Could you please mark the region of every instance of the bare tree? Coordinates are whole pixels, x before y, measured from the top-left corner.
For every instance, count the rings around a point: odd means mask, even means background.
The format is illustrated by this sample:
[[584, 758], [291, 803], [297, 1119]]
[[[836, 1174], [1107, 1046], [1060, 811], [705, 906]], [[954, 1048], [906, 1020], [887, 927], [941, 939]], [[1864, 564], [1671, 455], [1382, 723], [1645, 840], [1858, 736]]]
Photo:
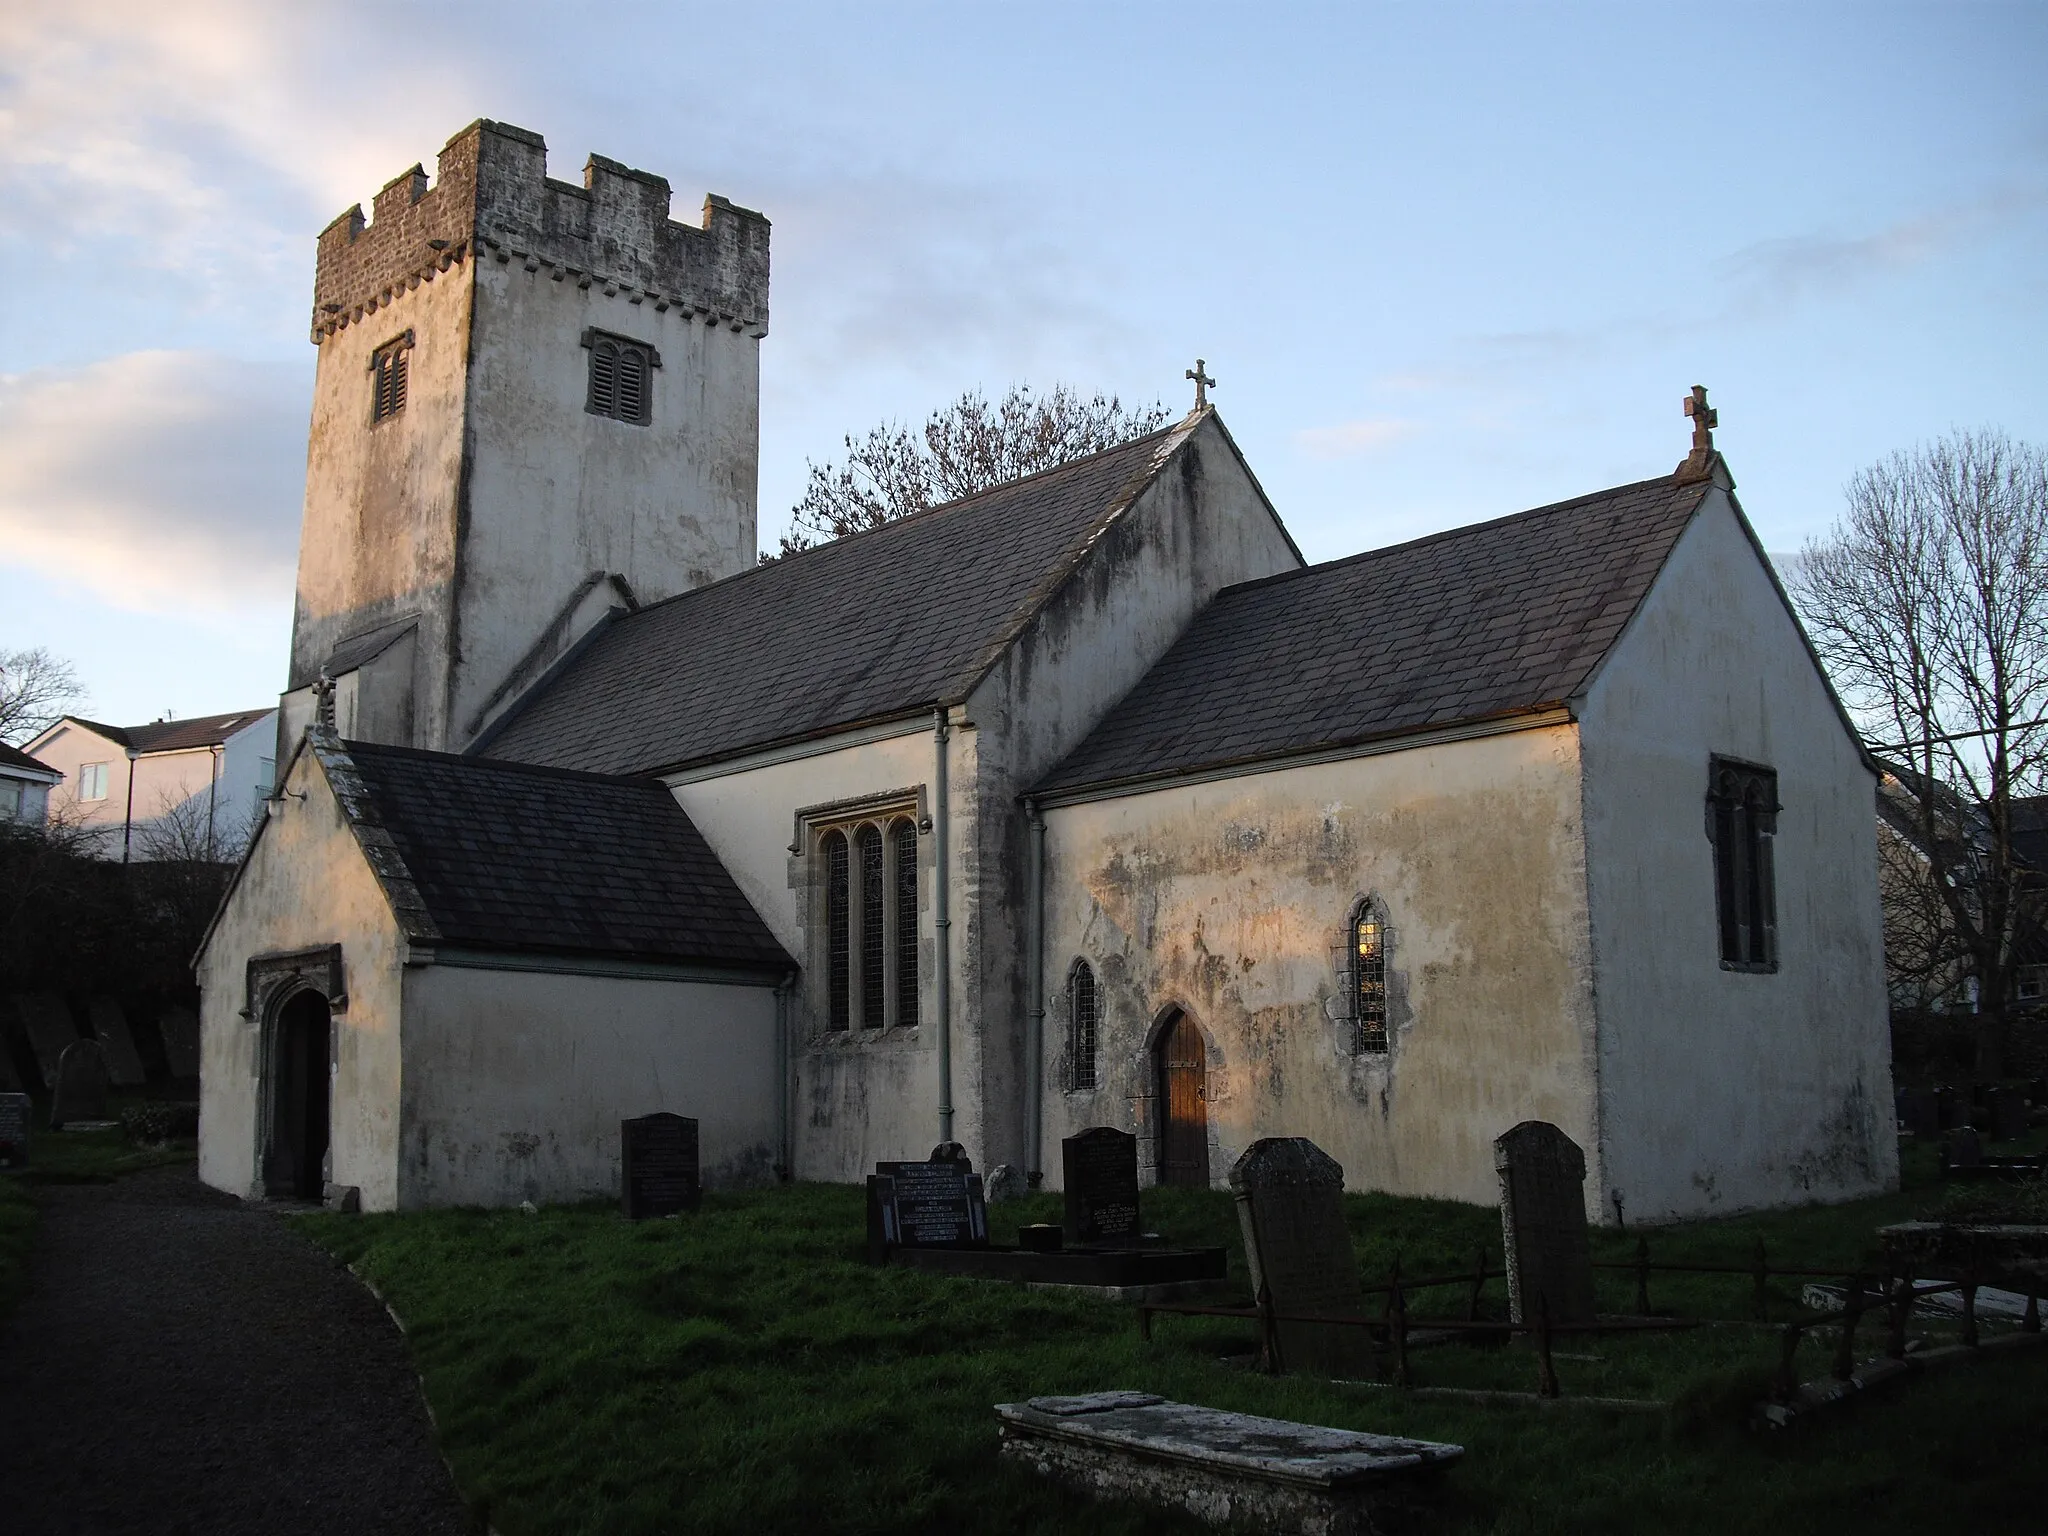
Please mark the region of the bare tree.
[[1170, 418], [1164, 405], [1126, 408], [1118, 397], [1098, 394], [1086, 399], [1064, 383], [1040, 397], [1027, 385], [1016, 385], [994, 405], [977, 389], [930, 415], [917, 433], [902, 423], [884, 422], [859, 439], [846, 436], [847, 460], [835, 465], [810, 464], [806, 493], [794, 509], [794, 527], [781, 538], [780, 554], [790, 554], [1113, 447], [1158, 429]]
[[1847, 486], [1848, 509], [1832, 531], [1807, 545], [1794, 584], [1795, 595], [1823, 661], [1877, 754], [1895, 766], [1886, 787], [1904, 809], [1892, 825], [1911, 846], [1915, 878], [1894, 892], [1929, 931], [1887, 934], [1898, 964], [1931, 980], [1954, 968], [1974, 986], [1978, 1011], [1977, 1067], [1986, 1076], [2001, 1070], [2006, 1018], [2015, 1000], [2017, 950], [2039, 928], [2039, 885], [2014, 848], [2014, 803], [2048, 789], [2048, 454], [1994, 431], [1957, 433], [1861, 471]]
[[0, 741], [16, 745], [33, 737], [84, 701], [84, 691], [73, 665], [40, 647], [0, 651]]

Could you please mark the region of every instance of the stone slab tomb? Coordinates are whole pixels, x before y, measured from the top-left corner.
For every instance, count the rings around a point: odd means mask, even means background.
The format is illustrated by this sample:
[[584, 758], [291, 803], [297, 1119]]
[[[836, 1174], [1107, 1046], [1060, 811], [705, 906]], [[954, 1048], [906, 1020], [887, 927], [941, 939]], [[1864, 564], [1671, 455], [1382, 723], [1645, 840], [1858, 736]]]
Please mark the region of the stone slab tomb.
[[28, 1095], [16, 1092], [0, 1093], [0, 1167], [17, 1167], [27, 1163], [30, 1143], [30, 1122], [32, 1101]]
[[1528, 1120], [1495, 1139], [1494, 1149], [1501, 1196], [1501, 1213], [1512, 1317], [1515, 1322], [1535, 1324], [1545, 1309], [1551, 1324], [1594, 1322], [1596, 1315], [1584, 1191], [1586, 1168], [1583, 1150], [1555, 1125]]
[[701, 1198], [698, 1121], [666, 1111], [621, 1121], [621, 1164], [622, 1208], [628, 1220], [664, 1217], [698, 1209]]
[[[1259, 1139], [1240, 1157], [1230, 1172], [1255, 1298], [1263, 1292], [1276, 1314], [1362, 1316], [1363, 1288], [1342, 1207], [1343, 1173], [1340, 1165], [1305, 1137]], [[1278, 1322], [1275, 1329], [1279, 1369], [1326, 1376], [1360, 1375], [1371, 1370], [1372, 1344], [1366, 1328], [1308, 1322]]]
[[1109, 1127], [1094, 1127], [1062, 1140], [1062, 1162], [1066, 1240], [1077, 1246], [1117, 1246], [1137, 1243], [1141, 1233], [1136, 1136]]
[[77, 1039], [66, 1047], [59, 1061], [49, 1119], [51, 1130], [59, 1130], [66, 1126], [106, 1122], [109, 1079], [104, 1048], [96, 1041]]
[[1001, 1455], [1084, 1493], [1185, 1511], [1210, 1524], [1305, 1536], [1366, 1536], [1421, 1527], [1443, 1469], [1465, 1454], [1458, 1445], [1316, 1426], [1174, 1402], [1150, 1394], [1115, 1391], [1068, 1397], [1043, 1397], [997, 1406]]
[[117, 1087], [140, 1086], [146, 1082], [146, 1074], [124, 1011], [117, 1000], [110, 998], [93, 998], [89, 1010], [93, 1031], [105, 1050], [110, 1082]]

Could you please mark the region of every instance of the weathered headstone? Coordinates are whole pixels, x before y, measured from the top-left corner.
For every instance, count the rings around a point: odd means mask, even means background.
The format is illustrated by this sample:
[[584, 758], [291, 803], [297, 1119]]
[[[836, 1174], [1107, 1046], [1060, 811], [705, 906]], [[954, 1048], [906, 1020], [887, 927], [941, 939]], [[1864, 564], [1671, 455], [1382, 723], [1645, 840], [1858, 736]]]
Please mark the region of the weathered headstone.
[[1964, 1125], [1951, 1132], [1946, 1148], [1945, 1165], [1950, 1168], [1971, 1169], [1981, 1166], [1983, 1159], [1979, 1132], [1972, 1126]]
[[[1342, 1206], [1343, 1168], [1307, 1138], [1285, 1137], [1256, 1140], [1236, 1162], [1228, 1178], [1234, 1192], [1255, 1296], [1263, 1296], [1275, 1314], [1301, 1316], [1359, 1316], [1363, 1310], [1362, 1284]], [[1322, 1323], [1281, 1321], [1275, 1324], [1279, 1369], [1332, 1376], [1361, 1372], [1369, 1367], [1372, 1345], [1367, 1329]]]
[[1968, 1099], [1957, 1087], [1944, 1085], [1935, 1090], [1938, 1102], [1939, 1129], [1945, 1131], [1968, 1122]]
[[1535, 1323], [1545, 1311], [1551, 1324], [1591, 1323], [1596, 1316], [1584, 1192], [1586, 1168], [1583, 1152], [1561, 1129], [1546, 1122], [1524, 1121], [1493, 1142], [1500, 1188], [1503, 1236], [1512, 1318], [1516, 1323]]
[[63, 996], [53, 992], [21, 994], [17, 1001], [20, 1016], [46, 1084], [54, 1085], [57, 1078], [58, 1064], [65, 1049], [80, 1037]]
[[2027, 1106], [2019, 1089], [1999, 1085], [1991, 1089], [1988, 1095], [1989, 1123], [1991, 1139], [1995, 1141], [2010, 1141], [2022, 1137], [2027, 1133], [2029, 1121]]
[[27, 1162], [29, 1152], [31, 1099], [26, 1093], [0, 1093], [0, 1166], [19, 1166]]
[[1113, 1128], [1094, 1127], [1062, 1140], [1065, 1230], [1076, 1246], [1135, 1244], [1141, 1231], [1136, 1136]]
[[984, 1182], [986, 1203], [992, 1205], [1011, 1202], [1022, 1198], [1028, 1191], [1027, 1181], [1022, 1171], [1013, 1164], [1002, 1163], [991, 1168]]
[[938, 1158], [921, 1162], [881, 1162], [868, 1181], [870, 1255], [878, 1261], [890, 1247], [978, 1248], [987, 1246], [987, 1217], [981, 1177], [973, 1171], [971, 1161], [962, 1156]]
[[158, 1018], [158, 1030], [163, 1043], [168, 1066], [173, 1077], [181, 1079], [196, 1079], [200, 1074], [200, 1047], [198, 1018], [193, 1011], [184, 1007], [173, 1007], [164, 1011]]
[[104, 1049], [97, 1041], [78, 1039], [66, 1047], [59, 1062], [49, 1119], [53, 1131], [72, 1123], [105, 1121], [107, 1114], [108, 1074]]
[[117, 999], [97, 996], [90, 1001], [89, 1010], [93, 1031], [105, 1050], [110, 1082], [119, 1087], [140, 1086], [146, 1082], [146, 1074], [125, 1014]]
[[668, 1111], [621, 1121], [622, 1152], [621, 1171], [623, 1212], [632, 1220], [666, 1216], [697, 1209], [701, 1197], [698, 1121]]
[[1938, 1134], [1940, 1127], [1938, 1098], [1932, 1091], [1903, 1089], [1896, 1093], [1896, 1118], [1901, 1129], [1917, 1137], [1931, 1137]]

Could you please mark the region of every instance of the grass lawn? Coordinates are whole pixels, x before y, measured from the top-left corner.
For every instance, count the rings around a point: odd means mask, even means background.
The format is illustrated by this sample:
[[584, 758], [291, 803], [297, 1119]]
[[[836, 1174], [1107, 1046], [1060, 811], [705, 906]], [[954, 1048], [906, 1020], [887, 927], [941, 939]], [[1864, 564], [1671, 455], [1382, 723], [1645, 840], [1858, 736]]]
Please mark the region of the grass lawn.
[[[864, 1265], [862, 1191], [840, 1185], [709, 1196], [697, 1216], [633, 1225], [606, 1207], [300, 1218], [306, 1231], [373, 1281], [405, 1320], [445, 1449], [472, 1504], [506, 1536], [673, 1531], [1197, 1531], [1192, 1521], [1074, 1498], [998, 1461], [991, 1404], [1027, 1396], [1118, 1387], [1306, 1421], [1456, 1441], [1469, 1453], [1447, 1482], [1443, 1529], [1466, 1532], [2040, 1532], [2048, 1505], [2048, 1356], [2029, 1356], [1916, 1380], [1800, 1433], [1759, 1436], [1742, 1425], [1776, 1358], [1776, 1336], [1741, 1326], [1558, 1346], [1597, 1359], [1559, 1361], [1566, 1395], [1650, 1396], [1679, 1406], [1661, 1414], [1474, 1404], [1374, 1387], [1261, 1376], [1230, 1360], [1252, 1347], [1249, 1324], [1166, 1317], [1145, 1344], [1131, 1309], [1066, 1295]], [[1938, 1209], [1955, 1193], [1930, 1186], [1925, 1153], [1913, 1155], [1904, 1195], [1655, 1231], [1653, 1257], [1743, 1263], [1761, 1236], [1775, 1259], [1852, 1267], [1866, 1258], [1876, 1225]], [[1481, 1243], [1499, 1251], [1496, 1212], [1450, 1203], [1358, 1195], [1347, 1202], [1366, 1278], [1381, 1279], [1398, 1253], [1407, 1275], [1467, 1267]], [[1411, 1360], [1417, 1383], [1533, 1388], [1534, 1355], [1518, 1346], [1418, 1350]], [[1234, 1214], [1228, 1194], [1157, 1190], [1146, 1192], [1147, 1224], [1180, 1241], [1230, 1244], [1238, 1290], [1243, 1290]], [[1651, 1296], [1658, 1308], [1734, 1320], [1748, 1315], [1748, 1279], [1658, 1277]], [[1058, 1219], [1058, 1197], [1039, 1196], [994, 1212], [995, 1235], [1020, 1222]], [[1633, 1280], [1603, 1276], [1603, 1308], [1632, 1310]], [[1632, 1257], [1635, 1236], [1600, 1233], [1596, 1257]], [[1797, 1281], [1773, 1282], [1777, 1315], [1797, 1309]], [[1451, 1292], [1414, 1299], [1416, 1315], [1463, 1305]], [[1802, 1376], [1826, 1373], [1826, 1347], [1809, 1345]]]

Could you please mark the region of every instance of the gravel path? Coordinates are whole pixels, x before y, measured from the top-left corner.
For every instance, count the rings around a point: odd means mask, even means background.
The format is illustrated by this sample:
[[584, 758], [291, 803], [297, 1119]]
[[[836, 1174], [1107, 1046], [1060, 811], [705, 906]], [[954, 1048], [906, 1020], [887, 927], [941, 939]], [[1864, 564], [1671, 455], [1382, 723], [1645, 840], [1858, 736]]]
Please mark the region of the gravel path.
[[276, 1216], [202, 1186], [189, 1166], [137, 1173], [108, 1185], [48, 1186], [32, 1262], [31, 1291], [0, 1334], [0, 1526], [10, 1536], [197, 1536], [464, 1533], [469, 1527], [447, 1471], [431, 1444], [429, 1424], [401, 1336], [382, 1306], [348, 1274]]

